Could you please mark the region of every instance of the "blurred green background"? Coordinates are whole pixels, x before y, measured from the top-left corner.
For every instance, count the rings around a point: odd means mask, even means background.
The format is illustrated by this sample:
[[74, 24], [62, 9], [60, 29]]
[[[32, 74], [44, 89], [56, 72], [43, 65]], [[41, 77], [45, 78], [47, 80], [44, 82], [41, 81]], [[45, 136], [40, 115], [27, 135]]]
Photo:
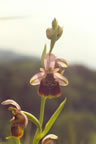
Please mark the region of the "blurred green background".
[[[63, 110], [61, 114], [57, 120], [56, 121], [49, 133], [53, 133], [59, 136], [58, 144], [96, 144], [96, 71], [88, 68], [82, 65], [70, 65], [66, 71], [65, 70], [65, 75], [68, 79], [70, 84], [66, 87], [61, 88], [62, 90], [62, 96], [59, 98], [54, 99], [50, 100], [47, 100], [45, 110], [45, 115], [44, 124], [45, 124], [64, 98], [67, 97], [67, 101]], [[36, 73], [40, 71], [39, 70], [41, 66], [40, 59], [35, 57], [33, 57], [21, 56], [21, 55], [6, 51], [1, 51], [0, 54], [0, 103], [5, 100], [8, 99], [12, 99], [19, 103], [22, 108], [22, 110], [30, 112], [36, 116], [37, 117], [39, 117], [40, 103], [40, 97], [36, 94], [38, 86], [31, 86], [29, 83], [30, 78]], [[8, 107], [0, 105], [0, 144], [8, 144], [8, 140], [7, 142], [4, 138], [10, 135], [10, 125], [9, 121], [12, 117], [11, 113], [7, 110]], [[35, 129], [35, 125], [29, 122], [29, 124], [25, 131], [24, 137], [21, 139], [22, 143], [23, 144], [32, 144], [32, 140]], [[10, 141], [9, 143], [11, 144], [15, 143]]]

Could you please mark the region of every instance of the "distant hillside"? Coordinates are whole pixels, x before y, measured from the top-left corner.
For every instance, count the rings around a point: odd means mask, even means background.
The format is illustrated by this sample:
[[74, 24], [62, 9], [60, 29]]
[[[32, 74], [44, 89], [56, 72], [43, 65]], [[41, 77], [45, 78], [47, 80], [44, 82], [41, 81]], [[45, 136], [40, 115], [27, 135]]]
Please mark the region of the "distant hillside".
[[34, 58], [35, 59], [39, 59], [35, 57], [34, 56], [32, 57], [25, 55], [24, 55], [10, 51], [0, 50], [0, 64], [6, 64], [16, 60], [21, 60], [30, 59]]
[[[30, 90], [32, 94], [33, 92], [35, 87], [29, 85], [29, 81], [32, 75], [34, 75], [37, 71], [38, 73], [41, 66], [40, 60], [39, 59], [34, 57], [22, 56], [9, 51], [0, 51], [0, 63], [1, 61], [0, 70], [0, 82], [1, 88], [0, 95], [3, 99], [13, 97], [15, 94], [16, 99], [17, 99], [23, 96], [21, 95], [30, 95]], [[65, 71], [65, 75], [68, 79], [69, 80], [69, 84], [67, 87], [63, 87], [62, 89], [63, 93], [64, 97], [63, 95], [60, 99], [57, 99], [59, 103], [66, 95], [69, 99], [68, 103], [67, 101], [67, 106], [69, 109], [69, 106], [77, 109], [82, 109], [84, 108], [89, 109], [93, 111], [96, 111], [96, 104], [95, 106], [96, 100], [96, 71], [93, 71], [82, 65], [70, 65]], [[36, 95], [36, 90], [35, 93], [34, 95]], [[26, 96], [23, 98], [25, 99]], [[88, 102], [91, 101], [91, 103]], [[4, 90], [1, 89], [3, 88]], [[15, 91], [16, 88], [16, 93]], [[24, 92], [25, 90], [25, 93], [22, 92]]]
[[[58, 119], [55, 125], [55, 128], [53, 127], [55, 134], [58, 133], [61, 137], [61, 142], [58, 143], [78, 144], [76, 143], [91, 144], [88, 142], [92, 132], [96, 132], [96, 71], [94, 71], [82, 65], [70, 65], [65, 71], [65, 75], [69, 81], [69, 85], [67, 87], [63, 87], [61, 88], [62, 92], [62, 96], [59, 98], [54, 99], [50, 100], [47, 100], [45, 112], [45, 117], [44, 122], [46, 122], [56, 109], [62, 100], [66, 97], [67, 97], [67, 101], [65, 105], [64, 109], [62, 113], [62, 117]], [[31, 86], [29, 83], [30, 78], [36, 73], [39, 72], [41, 65], [40, 60], [36, 58], [32, 57], [23, 56], [10, 52], [0, 52], [0, 63], [1, 61], [0, 68], [0, 102], [1, 102], [6, 99], [13, 99], [17, 101], [21, 106], [24, 111], [32, 112], [35, 116], [39, 117], [40, 102], [40, 98], [37, 94], [37, 91], [38, 87], [36, 86]], [[7, 110], [5, 110], [4, 106], [0, 106], [0, 137], [4, 137], [8, 136], [8, 134], [6, 130], [7, 124], [11, 116], [9, 114]], [[82, 137], [82, 142], [81, 140]]]
[[22, 56], [11, 51], [0, 50], [0, 59], [5, 59], [3, 58], [12, 59], [13, 58], [14, 59], [19, 57]]

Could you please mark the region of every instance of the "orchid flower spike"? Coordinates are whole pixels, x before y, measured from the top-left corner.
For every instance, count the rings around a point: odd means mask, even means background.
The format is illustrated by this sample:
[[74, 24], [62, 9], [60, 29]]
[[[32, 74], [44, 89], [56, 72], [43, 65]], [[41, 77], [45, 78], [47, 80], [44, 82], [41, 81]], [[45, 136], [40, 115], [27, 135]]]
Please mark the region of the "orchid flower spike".
[[54, 141], [58, 139], [58, 136], [57, 136], [53, 134], [47, 134], [49, 135], [45, 136], [41, 142], [41, 144], [50, 144], [54, 142]]
[[[9, 99], [4, 101], [0, 104], [5, 105], [13, 105], [13, 106], [8, 108], [8, 110], [10, 110], [14, 116], [12, 118], [10, 121], [11, 125], [11, 133], [13, 137], [20, 138], [22, 137], [24, 133], [24, 129], [27, 125], [28, 124], [28, 120], [26, 116], [23, 111], [22, 112], [20, 105], [19, 107], [19, 103], [18, 105], [14, 100]], [[16, 107], [13, 107], [14, 106]]]
[[50, 98], [54, 98], [60, 96], [61, 96], [61, 91], [60, 86], [66, 86], [68, 85], [68, 81], [60, 72], [62, 67], [65, 67], [63, 68], [67, 67], [67, 62], [63, 59], [56, 58], [56, 56], [52, 54], [46, 54], [44, 58], [44, 68], [40, 68], [40, 71], [42, 71], [36, 74], [31, 78], [30, 83], [32, 85], [41, 85], [39, 86], [38, 95]]

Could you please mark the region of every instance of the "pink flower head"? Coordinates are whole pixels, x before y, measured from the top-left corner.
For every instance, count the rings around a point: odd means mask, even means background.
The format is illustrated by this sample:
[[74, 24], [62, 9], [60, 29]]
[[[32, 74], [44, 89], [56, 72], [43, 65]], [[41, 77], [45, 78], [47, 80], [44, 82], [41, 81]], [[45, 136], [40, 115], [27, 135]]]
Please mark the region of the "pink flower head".
[[52, 54], [46, 54], [44, 60], [44, 68], [40, 68], [40, 71], [42, 71], [36, 74], [31, 78], [30, 83], [32, 85], [41, 85], [39, 86], [38, 95], [43, 96], [45, 96], [51, 98], [59, 96], [61, 96], [61, 93], [60, 86], [64, 86], [68, 85], [68, 80], [60, 73], [61, 69], [61, 67], [67, 67], [67, 63], [64, 59], [60, 59], [56, 58], [56, 56]]
[[54, 141], [58, 139], [58, 136], [57, 136], [53, 134], [49, 134], [43, 138], [41, 142], [41, 144], [50, 144], [54, 142]]
[[24, 129], [27, 125], [28, 124], [28, 120], [26, 116], [22, 110], [21, 112], [21, 107], [13, 100], [11, 100], [9, 99], [4, 101], [0, 104], [5, 105], [10, 105], [10, 104], [16, 107], [9, 107], [9, 109], [12, 113], [14, 115], [10, 121], [11, 125], [11, 133], [13, 137], [21, 138], [22, 137], [24, 133]]

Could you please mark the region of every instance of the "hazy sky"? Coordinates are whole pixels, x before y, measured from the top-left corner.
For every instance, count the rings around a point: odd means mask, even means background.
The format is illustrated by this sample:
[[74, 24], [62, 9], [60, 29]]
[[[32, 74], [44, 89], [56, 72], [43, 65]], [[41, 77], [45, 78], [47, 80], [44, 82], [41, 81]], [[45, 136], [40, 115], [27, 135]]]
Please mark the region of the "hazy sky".
[[[59, 24], [64, 27], [64, 32], [61, 38], [57, 42], [53, 51], [58, 57], [62, 57], [66, 59], [70, 63], [82, 63], [87, 65], [96, 69], [96, 15], [96, 1], [94, 0], [0, 0], [0, 49], [9, 50], [13, 50], [13, 51], [31, 55], [41, 56], [44, 45], [46, 42], [48, 49], [49, 47], [49, 41], [46, 37], [46, 36], [45, 32], [47, 27], [51, 27], [51, 21], [55, 18], [53, 17], [57, 18]], [[24, 17], [25, 18], [21, 17], [21, 20], [19, 16], [26, 16]], [[13, 16], [17, 16], [15, 20]], [[17, 18], [18, 15], [18, 20]]]

